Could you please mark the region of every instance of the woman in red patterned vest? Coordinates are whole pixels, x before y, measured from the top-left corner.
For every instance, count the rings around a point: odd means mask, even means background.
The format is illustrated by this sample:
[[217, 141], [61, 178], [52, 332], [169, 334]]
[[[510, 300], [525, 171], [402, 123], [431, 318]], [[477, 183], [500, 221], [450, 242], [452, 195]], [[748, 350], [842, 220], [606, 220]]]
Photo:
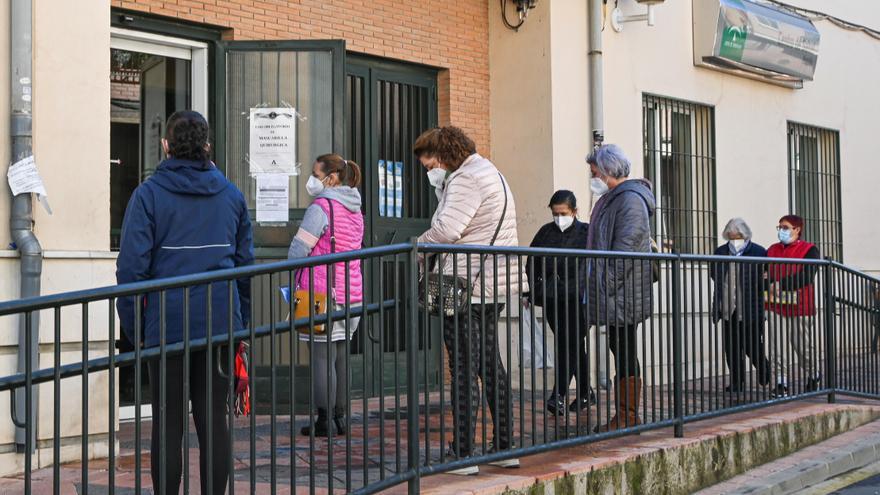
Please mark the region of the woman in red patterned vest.
[[[793, 367], [798, 367], [800, 382], [805, 383], [804, 392], [818, 391], [820, 384], [818, 348], [816, 344], [819, 339], [818, 328], [815, 324], [816, 307], [813, 281], [818, 265], [772, 263], [768, 266], [767, 277], [769, 284], [765, 306], [767, 310], [769, 340], [777, 381], [773, 396], [786, 397], [793, 382]], [[820, 253], [816, 246], [801, 239], [804, 228], [804, 219], [796, 215], [788, 215], [781, 218], [777, 227], [779, 242], [769, 247], [768, 258], [807, 259], [820, 259]]]

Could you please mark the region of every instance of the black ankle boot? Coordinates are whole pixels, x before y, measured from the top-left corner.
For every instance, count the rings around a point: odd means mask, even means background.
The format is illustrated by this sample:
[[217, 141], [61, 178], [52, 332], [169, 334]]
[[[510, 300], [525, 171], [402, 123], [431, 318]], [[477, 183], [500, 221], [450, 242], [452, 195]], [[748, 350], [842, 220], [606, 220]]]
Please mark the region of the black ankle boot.
[[[317, 417], [314, 423], [314, 435], [317, 437], [324, 437], [328, 436], [328, 432], [332, 437], [335, 433], [335, 431], [328, 431], [328, 429], [335, 430], [332, 425], [329, 424], [328, 419], [328, 411], [324, 408], [318, 408], [317, 413]], [[301, 430], [301, 434], [304, 436], [309, 436], [312, 432], [312, 425], [306, 425]]]
[[337, 434], [342, 435], [347, 435], [347, 424], [345, 412], [345, 407], [335, 406], [333, 410], [333, 421], [335, 425]]

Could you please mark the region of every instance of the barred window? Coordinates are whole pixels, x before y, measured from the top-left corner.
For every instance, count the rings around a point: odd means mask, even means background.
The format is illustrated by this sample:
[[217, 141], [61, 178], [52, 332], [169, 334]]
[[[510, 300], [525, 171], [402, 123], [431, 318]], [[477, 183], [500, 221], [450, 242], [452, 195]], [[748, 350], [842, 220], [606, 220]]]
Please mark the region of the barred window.
[[714, 107], [652, 95], [644, 94], [643, 99], [643, 128], [645, 171], [647, 178], [652, 182], [657, 203], [657, 210], [652, 227], [656, 242], [662, 252], [701, 254], [712, 254], [716, 246], [717, 219], [715, 193], [715, 144]]
[[823, 257], [827, 256], [842, 262], [843, 249], [842, 242], [841, 186], [840, 181], [839, 132], [832, 130], [796, 123], [788, 122], [789, 197], [789, 207], [791, 212], [805, 219], [805, 228], [801, 238], [817, 245]]

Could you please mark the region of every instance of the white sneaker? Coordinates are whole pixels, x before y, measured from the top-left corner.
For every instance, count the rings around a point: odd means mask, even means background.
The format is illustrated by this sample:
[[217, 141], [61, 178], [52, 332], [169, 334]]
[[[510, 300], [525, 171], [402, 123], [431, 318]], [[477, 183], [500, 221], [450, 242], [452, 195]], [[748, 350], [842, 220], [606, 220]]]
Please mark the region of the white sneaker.
[[[520, 459], [516, 458], [497, 461], [487, 463], [489, 465], [502, 468], [520, 468]], [[493, 454], [497, 452], [494, 445], [490, 445], [488, 452], [489, 454]]]
[[520, 468], [520, 461], [517, 457], [512, 459], [507, 459], [488, 463], [489, 465], [502, 468]]
[[[456, 469], [446, 472], [449, 474], [464, 476], [468, 476], [475, 475], [479, 474], [479, 467], [475, 465]], [[454, 450], [450, 447], [446, 452], [445, 459], [446, 457], [446, 462], [451, 462], [459, 459]]]
[[446, 472], [449, 474], [464, 476], [468, 476], [475, 475], [479, 474], [479, 466], [470, 466], [453, 470]]

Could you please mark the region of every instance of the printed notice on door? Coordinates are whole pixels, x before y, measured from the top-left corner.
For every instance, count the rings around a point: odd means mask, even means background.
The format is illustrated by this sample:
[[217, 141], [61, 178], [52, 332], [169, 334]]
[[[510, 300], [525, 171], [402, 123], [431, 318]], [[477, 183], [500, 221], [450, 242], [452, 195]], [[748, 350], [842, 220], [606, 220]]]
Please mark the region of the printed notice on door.
[[264, 174], [277, 174], [298, 175], [298, 170], [296, 164], [296, 110], [292, 108], [250, 108], [250, 119], [249, 152], [248, 158], [251, 175]]
[[285, 174], [258, 174], [256, 177], [256, 219], [257, 223], [286, 223], [289, 219], [288, 215], [289, 201], [289, 176]]

